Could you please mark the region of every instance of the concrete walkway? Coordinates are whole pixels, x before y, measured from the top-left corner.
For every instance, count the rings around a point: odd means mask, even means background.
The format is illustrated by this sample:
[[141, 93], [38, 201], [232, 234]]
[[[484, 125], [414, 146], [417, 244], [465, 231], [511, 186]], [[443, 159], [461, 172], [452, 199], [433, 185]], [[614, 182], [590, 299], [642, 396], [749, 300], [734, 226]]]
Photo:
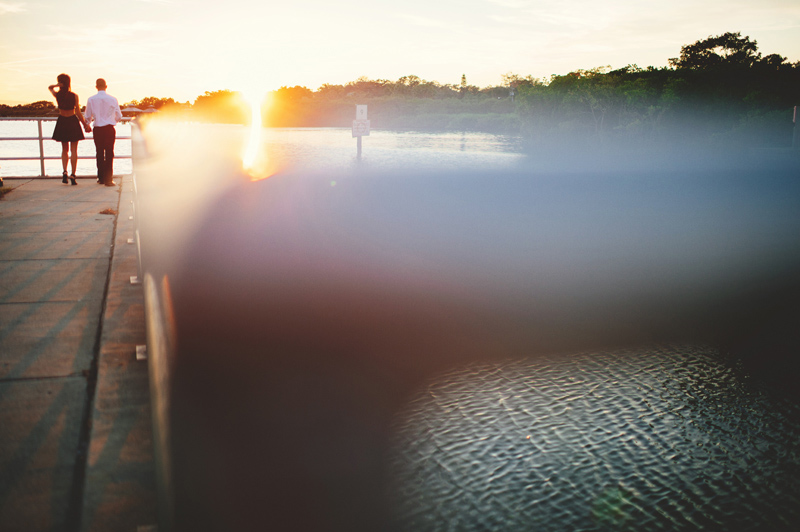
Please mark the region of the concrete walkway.
[[78, 179], [79, 186], [63, 185], [59, 179], [6, 179], [3, 188], [13, 190], [0, 199], [0, 531], [134, 531], [152, 528], [156, 521], [154, 476], [147, 368], [147, 362], [136, 360], [136, 346], [145, 344], [142, 286], [130, 284], [136, 273], [136, 246], [128, 243], [134, 236], [131, 176], [116, 176], [117, 187], [98, 186], [93, 179]]

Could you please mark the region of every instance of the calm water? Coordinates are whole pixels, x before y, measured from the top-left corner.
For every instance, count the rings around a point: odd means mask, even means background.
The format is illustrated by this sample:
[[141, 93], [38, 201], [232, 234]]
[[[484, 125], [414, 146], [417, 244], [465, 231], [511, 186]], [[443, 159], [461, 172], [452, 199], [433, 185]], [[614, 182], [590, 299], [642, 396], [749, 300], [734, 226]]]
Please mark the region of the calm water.
[[[51, 139], [56, 120], [42, 122], [42, 131], [44, 139], [44, 152], [46, 157], [53, 156], [60, 159], [45, 161], [45, 171], [47, 176], [60, 176], [62, 172], [60, 157], [61, 153], [61, 144]], [[0, 141], [0, 157], [39, 157], [39, 140], [16, 140], [14, 141]], [[0, 120], [0, 137], [5, 138], [13, 137], [22, 138], [38, 137], [38, 126], [36, 121]], [[0, 176], [36, 177], [40, 175], [40, 160], [33, 161], [0, 161]], [[78, 160], [77, 175], [96, 175], [95, 148], [91, 137], [78, 143], [78, 156], [89, 156], [93, 159]], [[131, 156], [130, 140], [118, 139], [115, 144], [115, 156]], [[131, 174], [131, 159], [116, 159], [114, 163], [115, 174]], [[131, 127], [127, 124], [121, 124], [116, 127], [117, 136], [130, 136]]]
[[319, 169], [345, 170], [356, 165], [367, 170], [401, 168], [422, 171], [446, 168], [464, 168], [468, 169], [487, 168], [510, 168], [524, 161], [520, 139], [515, 137], [473, 132], [449, 133], [379, 131], [372, 130], [370, 136], [362, 138], [362, 158], [357, 160], [357, 140], [351, 136], [351, 129], [333, 128], [277, 128], [263, 130], [263, 145], [270, 160], [280, 166]]
[[793, 530], [800, 521], [800, 410], [795, 403], [766, 395], [736, 365], [711, 349], [684, 346], [638, 351], [591, 353], [499, 365], [471, 366], [439, 378], [412, 402], [398, 424], [395, 463], [397, 508], [403, 531], [553, 530]]
[[[362, 159], [357, 159], [356, 139], [352, 138], [350, 128], [265, 128], [262, 132], [262, 147], [271, 162], [280, 167], [345, 170], [357, 164], [364, 169], [387, 169], [411, 167], [420, 171], [442, 168], [491, 168], [512, 166], [523, 160], [519, 138], [474, 132], [450, 133], [372, 131], [370, 136], [362, 138]], [[39, 157], [38, 141], [29, 141], [0, 141], [0, 157], [24, 156]], [[0, 121], [0, 137], [31, 137], [39, 135], [36, 121]], [[39, 161], [1, 161], [1, 176], [39, 176]], [[212, 130], [223, 133], [232, 144], [244, 145], [249, 129], [241, 126], [212, 126], [204, 125], [191, 127], [188, 133]], [[43, 122], [45, 156], [60, 156], [60, 144], [50, 139], [55, 122]], [[94, 160], [78, 160], [78, 175], [93, 175], [95, 168]], [[45, 162], [47, 175], [61, 176], [61, 160], [49, 160]], [[130, 140], [118, 140], [115, 147], [115, 155], [131, 155]], [[131, 172], [131, 159], [115, 160], [115, 173], [126, 174]], [[79, 143], [79, 155], [94, 156], [94, 143], [88, 139]], [[130, 136], [130, 125], [118, 125], [117, 136]]]

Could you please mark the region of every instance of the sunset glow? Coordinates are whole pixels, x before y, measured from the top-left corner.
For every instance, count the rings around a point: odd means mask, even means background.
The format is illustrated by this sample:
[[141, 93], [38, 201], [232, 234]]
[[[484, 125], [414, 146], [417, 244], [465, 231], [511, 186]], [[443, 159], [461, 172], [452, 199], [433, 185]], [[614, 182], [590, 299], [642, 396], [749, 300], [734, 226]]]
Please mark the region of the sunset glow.
[[620, 68], [632, 63], [642, 66], [666, 66], [669, 58], [677, 56], [682, 45], [729, 31], [739, 31], [758, 41], [760, 51], [785, 55], [790, 61], [800, 60], [800, 4], [794, 0], [766, 0], [756, 3], [739, 0], [679, 0], [654, 6], [631, 0], [548, 2], [525, 0], [467, 0], [458, 4], [412, 1], [401, 3], [380, 0], [367, 4], [350, 0], [333, 3], [314, 0], [299, 4], [230, 0], [223, 5], [205, 0], [189, 3], [182, 0], [136, 0], [117, 10], [93, 0], [65, 10], [52, 1], [0, 0], [0, 103], [23, 104], [51, 98], [46, 88], [61, 71], [72, 75], [74, 89], [84, 102], [94, 91], [94, 79], [104, 76], [111, 92], [121, 103], [152, 96], [191, 102], [208, 90], [242, 90], [245, 85], [257, 83], [265, 92], [296, 84], [316, 91], [324, 83], [341, 84], [362, 77], [394, 80], [412, 74], [424, 79], [457, 84], [464, 73], [469, 83], [482, 87], [501, 83], [501, 75], [509, 72], [541, 78], [604, 65]]

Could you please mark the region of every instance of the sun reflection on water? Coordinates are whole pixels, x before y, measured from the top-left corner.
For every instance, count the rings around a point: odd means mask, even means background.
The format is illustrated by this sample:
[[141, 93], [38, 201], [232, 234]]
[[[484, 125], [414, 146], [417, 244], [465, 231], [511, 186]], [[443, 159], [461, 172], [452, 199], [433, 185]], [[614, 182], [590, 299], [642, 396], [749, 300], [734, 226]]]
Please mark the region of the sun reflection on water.
[[262, 144], [262, 129], [263, 125], [262, 118], [264, 110], [270, 106], [270, 96], [259, 90], [247, 90], [241, 92], [243, 98], [250, 104], [251, 116], [249, 138], [242, 156], [243, 171], [254, 181], [265, 179], [274, 173]]

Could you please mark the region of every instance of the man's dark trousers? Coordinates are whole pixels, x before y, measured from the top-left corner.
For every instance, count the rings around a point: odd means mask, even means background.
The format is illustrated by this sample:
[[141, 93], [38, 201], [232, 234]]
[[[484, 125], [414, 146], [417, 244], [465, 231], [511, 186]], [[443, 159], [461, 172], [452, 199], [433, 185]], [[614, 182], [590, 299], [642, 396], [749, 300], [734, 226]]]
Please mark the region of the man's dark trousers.
[[110, 184], [113, 180], [113, 167], [114, 147], [116, 134], [114, 125], [108, 125], [94, 128], [94, 133], [93, 137], [96, 148], [96, 155], [98, 179], [102, 184]]

